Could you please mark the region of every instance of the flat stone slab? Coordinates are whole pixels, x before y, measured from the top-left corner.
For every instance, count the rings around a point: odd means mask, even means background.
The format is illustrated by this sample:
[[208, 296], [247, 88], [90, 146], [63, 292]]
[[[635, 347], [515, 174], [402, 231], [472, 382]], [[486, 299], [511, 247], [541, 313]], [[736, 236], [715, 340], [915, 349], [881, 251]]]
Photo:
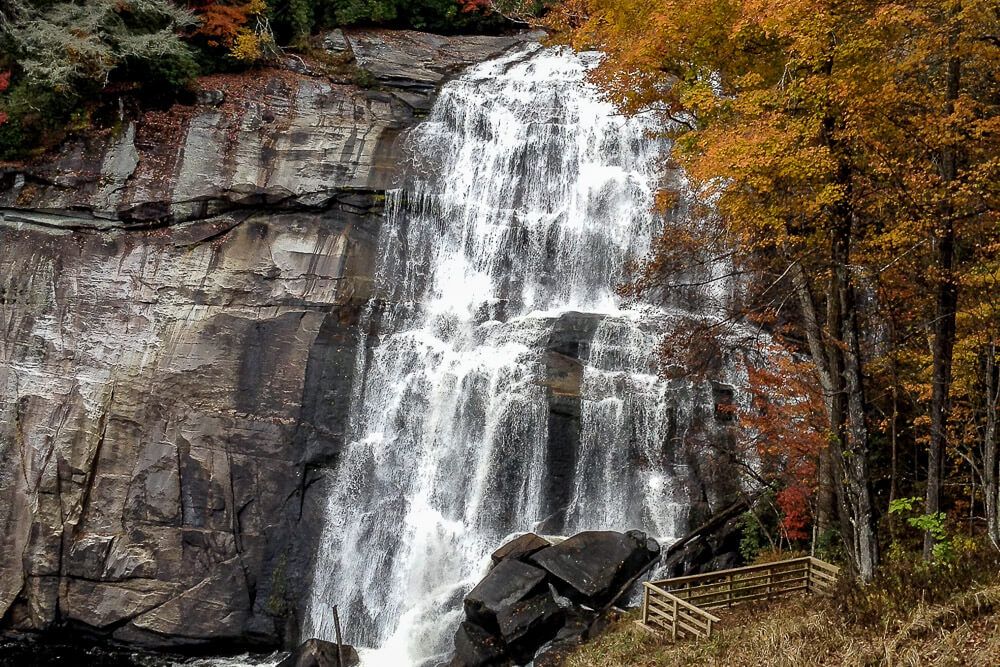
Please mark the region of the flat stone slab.
[[509, 559], [522, 560], [545, 548], [551, 546], [550, 542], [534, 533], [526, 533], [505, 544], [495, 551], [491, 556], [493, 563], [497, 564], [504, 560]]
[[358, 66], [368, 72], [381, 84], [411, 88], [435, 88], [450, 77], [471, 65], [489, 60], [520, 44], [539, 41], [540, 33], [531, 32], [508, 36], [443, 36], [413, 31], [351, 30], [342, 33], [349, 44]]
[[625, 584], [659, 556], [659, 545], [641, 532], [635, 531], [626, 534], [610, 531], [588, 531], [576, 535], [559, 544], [544, 549], [533, 555], [530, 560], [561, 582], [567, 596], [574, 600], [596, 608], [610, 604]]

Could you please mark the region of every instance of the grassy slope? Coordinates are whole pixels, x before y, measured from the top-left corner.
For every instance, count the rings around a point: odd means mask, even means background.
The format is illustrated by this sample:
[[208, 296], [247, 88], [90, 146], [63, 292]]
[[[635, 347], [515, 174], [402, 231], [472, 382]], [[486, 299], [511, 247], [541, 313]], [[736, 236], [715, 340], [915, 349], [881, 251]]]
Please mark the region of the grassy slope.
[[917, 604], [910, 612], [876, 627], [849, 624], [831, 601], [812, 597], [799, 597], [764, 605], [750, 605], [725, 612], [718, 634], [709, 640], [680, 642], [676, 644], [637, 625], [633, 613], [594, 641], [581, 647], [565, 661], [565, 667], [645, 667], [675, 665], [713, 665], [731, 667], [834, 665], [964, 665], [977, 666], [1000, 665], [1000, 581], [953, 596], [940, 605]]

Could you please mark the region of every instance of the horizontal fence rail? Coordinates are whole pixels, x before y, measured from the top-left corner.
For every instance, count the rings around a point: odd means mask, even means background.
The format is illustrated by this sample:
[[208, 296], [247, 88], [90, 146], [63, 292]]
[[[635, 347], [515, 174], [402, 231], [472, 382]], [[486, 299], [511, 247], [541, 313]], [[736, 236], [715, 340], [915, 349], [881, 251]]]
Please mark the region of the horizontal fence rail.
[[803, 557], [778, 562], [744, 567], [644, 583], [642, 625], [671, 633], [671, 639], [691, 637], [710, 637], [714, 626], [720, 621], [707, 610], [760, 600], [769, 600], [799, 592], [827, 595], [832, 594], [840, 569], [814, 557]]
[[654, 626], [671, 633], [671, 637], [675, 640], [679, 637], [711, 637], [713, 624], [718, 623], [720, 619], [708, 612], [649, 582], [645, 582], [642, 623], [648, 626]]

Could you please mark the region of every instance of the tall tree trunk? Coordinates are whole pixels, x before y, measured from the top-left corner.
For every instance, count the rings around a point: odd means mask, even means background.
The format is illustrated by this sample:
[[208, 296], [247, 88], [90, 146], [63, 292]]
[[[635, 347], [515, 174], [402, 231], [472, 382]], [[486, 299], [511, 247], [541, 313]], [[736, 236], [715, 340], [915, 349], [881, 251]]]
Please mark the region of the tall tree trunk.
[[848, 441], [844, 452], [845, 476], [845, 489], [852, 519], [855, 557], [859, 577], [864, 581], [870, 581], [874, 576], [879, 559], [876, 519], [871, 497], [869, 462], [869, 441], [866, 417], [867, 411], [860, 344], [859, 323], [852, 286], [849, 279], [842, 285], [844, 292], [841, 302], [845, 310], [844, 326], [845, 360], [844, 372], [848, 414]]
[[[931, 410], [931, 427], [928, 460], [926, 503], [926, 514], [938, 514], [941, 510], [940, 498], [944, 469], [944, 452], [946, 444], [953, 356], [956, 331], [956, 314], [958, 299], [958, 291], [954, 268], [955, 250], [954, 208], [950, 205], [945, 205], [939, 227], [935, 233], [935, 262], [938, 280], [932, 351], [933, 363]], [[946, 114], [952, 114], [959, 94], [961, 77], [961, 60], [953, 56], [948, 62]], [[947, 188], [956, 180], [958, 171], [958, 153], [956, 145], [948, 145], [941, 152], [941, 176]], [[924, 559], [931, 560], [933, 556], [934, 537], [929, 530], [924, 536]]]
[[997, 481], [1000, 477], [997, 434], [998, 422], [998, 402], [1000, 402], [1000, 382], [997, 373], [997, 355], [996, 342], [992, 340], [986, 349], [985, 370], [986, 418], [984, 431], [983, 448], [983, 476], [985, 505], [988, 534], [994, 545], [1000, 550], [1000, 485]]
[[828, 334], [831, 340], [827, 346], [830, 373], [837, 389], [832, 400], [833, 413], [838, 420], [831, 452], [836, 474], [838, 500], [841, 508], [843, 538], [855, 572], [862, 581], [872, 580], [879, 557], [868, 469], [868, 434], [857, 314], [849, 270], [852, 226], [850, 211], [843, 210], [838, 216], [840, 223], [833, 233], [831, 252], [832, 266], [828, 295]]
[[[838, 159], [836, 182], [845, 188], [843, 199], [831, 208], [830, 278], [827, 289], [827, 311], [825, 347], [827, 372], [832, 386], [829, 408], [833, 433], [830, 451], [843, 540], [854, 572], [863, 582], [873, 579], [879, 556], [868, 468], [869, 457], [862, 361], [858, 331], [859, 321], [850, 271], [852, 237], [856, 230], [856, 218], [852, 203], [852, 167], [849, 149], [837, 138], [841, 121], [837, 110], [831, 107], [823, 120], [822, 141]], [[831, 50], [825, 66], [826, 74], [833, 73], [835, 42], [831, 34]]]
[[890, 481], [889, 504], [898, 497], [898, 435], [899, 411], [899, 396], [898, 357], [895, 351], [898, 347], [896, 336], [897, 329], [894, 317], [890, 317], [890, 344], [893, 351], [891, 358], [891, 380], [892, 384], [891, 393], [892, 408], [891, 409], [890, 434], [891, 458]]

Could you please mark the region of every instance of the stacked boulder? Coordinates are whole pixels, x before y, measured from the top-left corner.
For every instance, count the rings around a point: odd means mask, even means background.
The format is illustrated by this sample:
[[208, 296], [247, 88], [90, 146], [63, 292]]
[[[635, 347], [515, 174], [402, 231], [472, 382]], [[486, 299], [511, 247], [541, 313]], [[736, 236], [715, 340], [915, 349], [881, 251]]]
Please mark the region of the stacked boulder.
[[466, 597], [464, 602], [465, 618], [455, 637], [456, 654], [451, 667], [497, 667], [528, 664], [546, 647], [581, 639], [601, 614], [632, 588], [640, 576], [656, 563], [661, 555], [658, 543], [641, 532], [588, 531], [556, 543], [531, 533], [520, 536], [493, 553], [493, 568]]

